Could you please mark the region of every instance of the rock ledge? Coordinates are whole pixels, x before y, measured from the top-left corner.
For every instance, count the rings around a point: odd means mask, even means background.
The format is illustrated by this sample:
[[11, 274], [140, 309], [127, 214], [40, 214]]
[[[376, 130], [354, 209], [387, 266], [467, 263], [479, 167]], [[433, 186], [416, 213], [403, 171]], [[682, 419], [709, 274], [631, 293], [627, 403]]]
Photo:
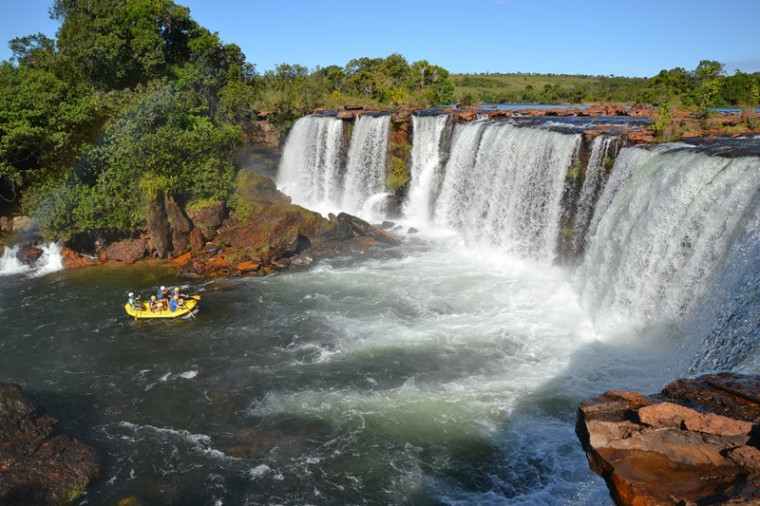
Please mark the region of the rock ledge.
[[615, 504], [622, 505], [760, 504], [760, 378], [721, 373], [693, 379], [682, 379], [669, 384], [658, 394], [650, 396], [628, 391], [611, 391], [581, 404], [578, 413], [576, 432], [587, 455], [591, 469], [604, 478]]

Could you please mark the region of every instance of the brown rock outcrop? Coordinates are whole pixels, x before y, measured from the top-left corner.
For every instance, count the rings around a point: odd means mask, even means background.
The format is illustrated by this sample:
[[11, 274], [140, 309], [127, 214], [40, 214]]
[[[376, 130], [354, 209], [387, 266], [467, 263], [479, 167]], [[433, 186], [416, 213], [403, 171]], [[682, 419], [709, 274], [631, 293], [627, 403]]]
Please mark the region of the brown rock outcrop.
[[310, 265], [317, 258], [327, 258], [354, 252], [361, 252], [378, 245], [396, 245], [401, 242], [392, 234], [353, 216], [343, 213], [326, 219], [320, 214], [289, 203], [289, 198], [278, 191], [271, 179], [253, 172], [241, 171], [236, 182], [238, 207], [216, 232], [209, 242], [201, 251], [197, 228], [190, 233], [193, 246], [193, 255], [183, 264], [181, 272], [188, 275], [261, 275], [283, 270], [299, 269]]
[[176, 256], [185, 252], [189, 245], [189, 233], [191, 229], [191, 224], [184, 212], [176, 202], [171, 198], [167, 198], [165, 204], [165, 208], [171, 232], [172, 253]]
[[[275, 148], [279, 147], [280, 141], [278, 132], [268, 121], [254, 121], [246, 128], [245, 133], [248, 141], [251, 145], [258, 146], [263, 146]], [[260, 115], [266, 113], [267, 111], [260, 113]]]
[[109, 244], [102, 253], [105, 259], [118, 261], [131, 264], [143, 258], [149, 253], [144, 239], [139, 238], [137, 239], [127, 239]]
[[42, 506], [67, 503], [76, 499], [99, 471], [98, 457], [93, 450], [79, 441], [63, 434], [56, 434], [54, 430], [57, 420], [40, 412], [37, 407], [24, 397], [20, 387], [16, 385], [0, 384], [0, 504], [7, 505], [33, 504]]
[[721, 373], [695, 379], [679, 380], [668, 385], [658, 395], [644, 396], [636, 392], [611, 391], [581, 404], [578, 414], [576, 430], [592, 469], [604, 478], [616, 504], [636, 506], [670, 504], [760, 504], [760, 424], [760, 378]]
[[156, 198], [149, 203], [148, 210], [147, 228], [150, 239], [150, 248], [159, 258], [165, 258], [171, 249], [171, 232], [164, 204], [164, 198], [163, 194], [159, 194]]

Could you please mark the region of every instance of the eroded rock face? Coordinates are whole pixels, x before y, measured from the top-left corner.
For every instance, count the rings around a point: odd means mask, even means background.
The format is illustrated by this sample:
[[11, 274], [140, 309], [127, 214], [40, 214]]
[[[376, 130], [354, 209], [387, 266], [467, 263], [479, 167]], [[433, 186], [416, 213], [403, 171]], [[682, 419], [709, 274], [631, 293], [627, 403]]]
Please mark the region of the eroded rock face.
[[657, 395], [645, 396], [637, 392], [611, 391], [581, 404], [578, 414], [576, 432], [586, 452], [591, 468], [605, 479], [613, 499], [618, 505], [703, 504], [759, 504], [760, 498], [760, 378], [721, 373], [688, 380], [679, 380], [668, 385]]
[[57, 422], [55, 418], [41, 414], [36, 406], [23, 396], [21, 389], [18, 385], [0, 384], [0, 505], [49, 505], [66, 503], [73, 500], [82, 493], [90, 481], [100, 470], [95, 451], [74, 438], [53, 432]]

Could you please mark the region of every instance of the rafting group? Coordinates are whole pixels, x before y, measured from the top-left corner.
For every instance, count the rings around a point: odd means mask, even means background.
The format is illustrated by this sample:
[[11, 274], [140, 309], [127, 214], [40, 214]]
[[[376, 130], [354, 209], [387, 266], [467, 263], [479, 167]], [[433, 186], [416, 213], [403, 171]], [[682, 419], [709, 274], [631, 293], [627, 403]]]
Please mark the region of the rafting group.
[[128, 301], [125, 306], [125, 311], [136, 319], [141, 318], [174, 318], [187, 315], [194, 317], [194, 313], [197, 312], [197, 303], [201, 296], [195, 295], [191, 296], [181, 293], [179, 286], [169, 287], [161, 286], [157, 291], [155, 295], [151, 295], [147, 301], [141, 301], [141, 295], [136, 296], [132, 291], [128, 295]]

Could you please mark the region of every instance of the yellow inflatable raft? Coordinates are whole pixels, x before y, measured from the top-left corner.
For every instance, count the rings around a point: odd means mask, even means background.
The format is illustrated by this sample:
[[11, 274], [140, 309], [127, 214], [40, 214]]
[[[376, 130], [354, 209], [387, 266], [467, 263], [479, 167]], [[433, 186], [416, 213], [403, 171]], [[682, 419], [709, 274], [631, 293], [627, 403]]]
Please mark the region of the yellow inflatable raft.
[[140, 310], [132, 309], [129, 303], [126, 303], [124, 307], [127, 314], [136, 319], [171, 319], [185, 316], [188, 317], [194, 317], [194, 314], [198, 312], [198, 301], [195, 297], [200, 298], [199, 296], [193, 296], [184, 301], [184, 307], [178, 308], [174, 311], [166, 310], [162, 310], [154, 312], [150, 311], [148, 302], [143, 302], [142, 304], [144, 309]]

